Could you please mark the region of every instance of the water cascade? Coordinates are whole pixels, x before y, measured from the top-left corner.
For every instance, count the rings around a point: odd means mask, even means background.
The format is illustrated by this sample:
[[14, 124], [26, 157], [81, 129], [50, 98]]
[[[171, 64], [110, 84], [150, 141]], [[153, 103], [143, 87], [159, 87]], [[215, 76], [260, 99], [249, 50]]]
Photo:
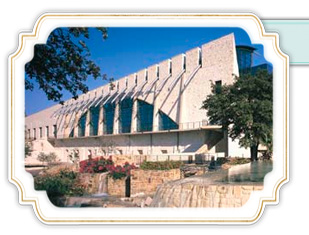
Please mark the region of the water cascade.
[[108, 196], [107, 191], [107, 178], [108, 174], [106, 171], [105, 173], [101, 173], [99, 177], [98, 184], [98, 188], [96, 193], [91, 196], [98, 197]]

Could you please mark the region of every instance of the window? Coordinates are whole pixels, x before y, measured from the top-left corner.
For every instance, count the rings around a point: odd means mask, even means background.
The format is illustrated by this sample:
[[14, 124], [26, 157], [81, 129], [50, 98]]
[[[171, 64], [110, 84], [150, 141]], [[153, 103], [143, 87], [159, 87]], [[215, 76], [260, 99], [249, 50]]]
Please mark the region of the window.
[[220, 80], [218, 81], [216, 81], [215, 84], [215, 92], [216, 94], [220, 94], [222, 90], [222, 81]]
[[126, 98], [128, 99], [124, 99], [119, 105], [119, 133], [130, 133], [131, 131], [132, 112], [133, 108], [133, 100], [130, 98]]
[[57, 125], [53, 125], [53, 134], [54, 138], [57, 138]]
[[115, 103], [109, 103], [104, 105], [104, 118], [103, 133], [106, 134], [113, 134], [114, 114], [115, 116]]
[[30, 140], [31, 136], [31, 132], [29, 128], [28, 130], [28, 137]]
[[183, 69], [186, 70], [186, 57], [187, 56], [183, 55]]
[[78, 137], [82, 137], [85, 136], [86, 120], [87, 112], [83, 114], [79, 120], [78, 125]]
[[69, 138], [73, 138], [74, 136], [74, 129], [73, 127], [69, 135]]
[[46, 126], [46, 137], [49, 138], [49, 126]]
[[177, 123], [176, 123], [167, 115], [161, 111], [159, 111], [159, 130], [166, 130], [177, 129], [179, 128]]
[[95, 107], [91, 107], [90, 110], [90, 128], [89, 132], [90, 131], [89, 135], [91, 136], [98, 135], [99, 118], [100, 108], [99, 106]]
[[138, 100], [137, 105], [137, 131], [140, 132], [148, 131], [152, 131], [153, 117], [153, 105], [152, 105], [140, 100]]
[[172, 62], [173, 61], [169, 60], [169, 74], [172, 75]]
[[198, 55], [198, 64], [201, 65], [202, 65], [202, 53], [201, 48], [199, 48]]
[[34, 128], [33, 131], [33, 138], [36, 139], [36, 128]]
[[43, 127], [39, 127], [39, 138], [42, 138], [43, 137], [42, 128]]

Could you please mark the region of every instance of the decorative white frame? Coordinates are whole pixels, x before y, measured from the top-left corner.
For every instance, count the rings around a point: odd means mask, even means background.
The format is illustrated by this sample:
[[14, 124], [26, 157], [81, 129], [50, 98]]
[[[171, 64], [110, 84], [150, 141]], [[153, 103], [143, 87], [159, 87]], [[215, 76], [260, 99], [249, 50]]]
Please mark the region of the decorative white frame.
[[[78, 13], [47, 13], [40, 16], [31, 32], [19, 33], [19, 46], [16, 52], [9, 57], [9, 168], [9, 179], [19, 190], [19, 203], [25, 205], [32, 205], [39, 220], [47, 224], [185, 224], [253, 224], [261, 217], [266, 205], [276, 205], [279, 201], [279, 190], [289, 179], [288, 134], [288, 110], [289, 58], [279, 49], [279, 36], [275, 33], [267, 33], [258, 17], [252, 14], [155, 14], [120, 14]], [[265, 177], [263, 190], [253, 192], [249, 200], [243, 207], [237, 208], [106, 208], [85, 208], [81, 210], [77, 208], [59, 208], [52, 205], [43, 191], [35, 191], [33, 185], [33, 177], [24, 170], [24, 97], [16, 94], [24, 94], [24, 64], [32, 58], [34, 45], [38, 43], [44, 43], [52, 30], [57, 27], [71, 27], [83, 25], [88, 27], [102, 25], [107, 27], [124, 26], [135, 26], [151, 27], [155, 26], [168, 27], [176, 26], [197, 27], [240, 27], [246, 31], [254, 44], [263, 44], [265, 58], [273, 64], [274, 74], [274, 166], [272, 171]]]

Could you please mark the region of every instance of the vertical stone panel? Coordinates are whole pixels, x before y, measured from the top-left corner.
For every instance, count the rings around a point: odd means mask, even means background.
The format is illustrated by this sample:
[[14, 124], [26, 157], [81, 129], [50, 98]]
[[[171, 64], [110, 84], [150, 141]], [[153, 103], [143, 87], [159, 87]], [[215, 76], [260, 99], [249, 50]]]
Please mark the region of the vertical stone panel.
[[176, 84], [174, 86], [171, 90], [168, 89], [169, 87], [178, 75], [179, 75], [183, 68], [183, 53], [172, 58], [172, 75], [167, 81], [161, 92], [159, 93], [157, 98], [158, 104], [158, 108], [166, 114], [174, 121], [179, 124], [179, 108], [181, 92], [182, 77], [180, 77]]

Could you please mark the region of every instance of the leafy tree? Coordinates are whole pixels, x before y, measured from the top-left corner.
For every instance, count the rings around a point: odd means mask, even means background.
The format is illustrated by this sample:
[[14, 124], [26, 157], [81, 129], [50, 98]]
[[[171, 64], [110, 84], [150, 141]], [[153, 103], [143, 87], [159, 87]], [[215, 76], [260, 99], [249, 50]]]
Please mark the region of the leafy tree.
[[49, 163], [55, 162], [56, 158], [57, 158], [57, 155], [53, 152], [52, 152], [48, 154], [41, 152], [40, 152], [37, 158], [40, 161], [44, 163], [51, 164]]
[[32, 149], [32, 145], [31, 141], [25, 140], [25, 157], [31, 156], [31, 154], [33, 150]]
[[272, 74], [268, 73], [267, 70], [259, 70], [255, 75], [249, 74], [243, 74], [238, 78], [236, 78], [235, 84], [222, 86], [220, 90], [213, 84], [213, 93], [207, 97], [203, 104], [202, 108], [206, 109], [211, 123], [214, 124], [222, 125], [224, 129], [228, 131], [229, 136], [234, 140], [239, 138], [239, 143], [241, 147], [249, 147], [252, 161], [257, 160], [258, 148], [261, 143], [268, 147], [268, 150], [272, 150], [272, 121], [273, 117], [272, 104], [273, 97], [272, 78]]
[[[78, 91], [85, 93], [89, 90], [85, 82], [89, 75], [96, 79], [101, 78], [106, 79], [106, 75], [102, 75], [100, 69], [90, 57], [90, 52], [86, 42], [86, 40], [90, 38], [89, 28], [80, 27], [78, 28], [58, 28], [51, 32], [47, 40], [46, 44], [37, 44], [34, 48], [34, 56], [32, 60], [25, 65], [26, 78], [25, 79], [25, 89], [33, 91], [34, 85], [33, 81], [36, 81], [41, 89], [46, 93], [48, 100], [52, 100], [63, 104], [62, 95], [63, 90], [70, 92], [75, 99], [78, 98]], [[96, 28], [102, 35], [103, 40], [107, 38], [107, 29], [100, 27]]]

